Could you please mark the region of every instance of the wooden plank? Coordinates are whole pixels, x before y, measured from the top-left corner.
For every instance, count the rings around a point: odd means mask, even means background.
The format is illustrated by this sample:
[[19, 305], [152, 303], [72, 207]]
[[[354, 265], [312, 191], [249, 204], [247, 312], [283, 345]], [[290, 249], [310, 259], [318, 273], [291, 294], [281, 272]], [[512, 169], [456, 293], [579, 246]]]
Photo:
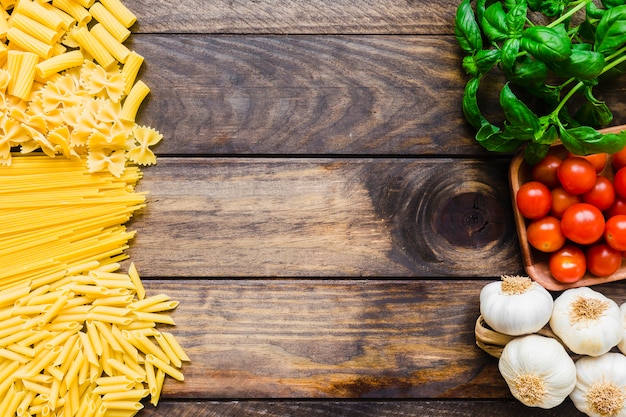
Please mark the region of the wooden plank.
[[290, 36], [268, 37], [232, 36], [135, 36], [131, 46], [146, 58], [146, 67], [141, 77], [153, 90], [140, 112], [140, 122], [158, 128], [166, 138], [156, 149], [161, 154], [411, 154], [476, 154], [484, 151], [473, 139], [473, 132], [464, 121], [461, 109], [464, 79], [457, 47], [453, 38], [380, 36]]
[[[166, 138], [156, 149], [161, 154], [206, 154], [373, 155], [487, 155], [486, 151], [473, 139], [475, 132], [463, 118], [461, 103], [466, 77], [461, 68], [461, 53], [453, 37], [400, 36], [160, 36], [134, 36], [130, 46], [146, 57], [145, 69], [139, 76], [151, 87], [152, 92], [140, 111], [139, 120], [160, 130]], [[593, 90], [615, 111], [615, 124], [626, 123], [626, 106], [621, 98], [626, 94], [626, 78], [607, 89]], [[494, 106], [498, 103], [498, 90], [484, 87], [480, 95], [483, 111], [494, 123], [503, 120]], [[494, 76], [483, 83], [500, 87]]]
[[225, 33], [256, 34], [263, 33], [286, 34], [313, 34], [317, 33], [354, 34], [384, 34], [388, 33], [403, 34], [451, 34], [455, 10], [458, 3], [454, 0], [436, 1], [432, 0], [423, 1], [383, 0], [365, 3], [355, 0], [313, 0], [305, 2], [296, 2], [287, 0], [267, 1], [260, 0], [250, 1], [215, 0], [210, 1], [194, 0], [185, 0], [177, 2], [175, 8], [170, 1], [162, 0], [153, 1], [141, 0], [134, 0], [127, 5], [138, 15], [138, 23], [132, 28], [137, 33]]
[[476, 417], [510, 417], [514, 416], [535, 417], [584, 417], [585, 415], [577, 410], [569, 400], [550, 410], [526, 407], [516, 401], [390, 401], [320, 401], [285, 400], [281, 401], [226, 401], [162, 402], [156, 409], [150, 406], [140, 412], [137, 417], [191, 417], [195, 416], [214, 417], [275, 417], [308, 416], [328, 417], [345, 416], [374, 417], [421, 417], [425, 416]]
[[[479, 313], [479, 292], [488, 280], [294, 280], [288, 279], [254, 280], [149, 280], [145, 282], [148, 294], [164, 293], [181, 302], [172, 315], [177, 324], [171, 331], [185, 348], [192, 361], [183, 365], [184, 383], [168, 379], [164, 387], [164, 398], [319, 398], [507, 399], [512, 398], [497, 368], [497, 360], [475, 346], [474, 325]], [[613, 282], [596, 288], [620, 304], [626, 301], [626, 287]]]
[[497, 276], [519, 272], [522, 267], [512, 216], [507, 177], [508, 160], [479, 161], [458, 159], [403, 159], [161, 158], [156, 166], [144, 170], [145, 176], [137, 189], [148, 192], [148, 206], [128, 226], [138, 232], [128, 253], [146, 276], [203, 277], [261, 276], [316, 277], [405, 276], [474, 277]]

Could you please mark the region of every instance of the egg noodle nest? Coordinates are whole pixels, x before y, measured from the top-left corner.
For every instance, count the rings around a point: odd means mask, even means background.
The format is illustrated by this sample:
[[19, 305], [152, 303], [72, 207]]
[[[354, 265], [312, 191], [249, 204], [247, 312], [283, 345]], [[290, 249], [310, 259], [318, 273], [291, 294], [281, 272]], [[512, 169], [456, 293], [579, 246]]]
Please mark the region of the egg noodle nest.
[[147, 295], [133, 262], [122, 271], [129, 240], [135, 235], [124, 226], [135, 212], [146, 206], [146, 195], [134, 190], [143, 173], [138, 166], [156, 164], [156, 157], [150, 148], [163, 138], [154, 128], [138, 125], [135, 120], [140, 105], [150, 89], [137, 77], [144, 58], [124, 45], [137, 18], [118, 0], [0, 0], [0, 91], [0, 259], [0, 416], [133, 416], [149, 402], [156, 407], [166, 377], [183, 381], [182, 364], [189, 359], [172, 333], [164, 330], [175, 324], [168, 312], [179, 305], [165, 294]]

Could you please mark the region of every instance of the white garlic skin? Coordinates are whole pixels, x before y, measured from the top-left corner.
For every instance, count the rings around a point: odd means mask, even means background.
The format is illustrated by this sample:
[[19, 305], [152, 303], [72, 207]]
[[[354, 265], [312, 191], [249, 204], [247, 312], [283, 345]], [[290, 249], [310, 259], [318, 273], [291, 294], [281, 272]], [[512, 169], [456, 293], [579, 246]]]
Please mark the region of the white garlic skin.
[[[550, 321], [550, 326], [552, 330], [572, 352], [583, 355], [598, 356], [607, 352], [618, 344], [625, 337], [619, 307], [614, 301], [600, 293], [587, 287], [580, 287], [566, 290], [555, 300], [552, 315]], [[589, 320], [581, 319], [577, 321], [573, 306], [581, 298], [591, 300], [596, 300], [605, 303], [606, 307], [601, 315], [597, 319]]]
[[553, 306], [553, 297], [545, 288], [535, 282], [522, 294], [504, 294], [501, 280], [487, 284], [483, 287], [480, 294], [480, 312], [485, 322], [495, 331], [509, 335], [516, 336], [534, 333], [540, 330], [549, 322]]
[[[529, 335], [516, 338], [506, 344], [498, 363], [499, 370], [514, 397], [527, 406], [547, 409], [552, 408], [562, 403], [572, 391], [576, 383], [576, 368], [574, 362], [561, 344], [552, 338], [536, 335]], [[529, 396], [525, 396], [523, 387], [520, 388], [518, 382], [521, 375], [532, 375], [543, 381], [545, 392], [539, 398], [529, 400]]]
[[624, 329], [624, 334], [622, 340], [617, 346], [620, 351], [625, 354], [626, 354], [626, 303], [625, 303], [620, 306], [620, 312], [622, 323], [622, 325]]
[[[611, 410], [610, 417], [626, 417], [626, 407], [623, 406], [626, 399], [626, 356], [619, 353], [610, 352], [597, 357], [586, 356], [581, 358], [576, 362], [577, 378], [576, 386], [570, 395], [571, 400], [577, 409], [591, 417], [607, 417], [607, 408], [604, 408], [602, 413], [594, 405], [592, 399], [594, 384], [608, 383], [614, 385], [616, 394], [611, 400], [616, 408]], [[606, 394], [603, 394], [600, 401], [604, 401], [605, 406], [608, 400]]]

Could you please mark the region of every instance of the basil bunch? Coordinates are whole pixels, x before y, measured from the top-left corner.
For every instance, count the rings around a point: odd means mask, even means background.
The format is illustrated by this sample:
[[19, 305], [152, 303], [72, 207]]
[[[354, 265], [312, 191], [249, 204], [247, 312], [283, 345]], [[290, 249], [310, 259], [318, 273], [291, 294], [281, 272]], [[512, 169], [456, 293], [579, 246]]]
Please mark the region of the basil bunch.
[[[569, 151], [582, 155], [603, 152], [614, 153], [626, 146], [626, 131], [615, 134], [603, 134], [595, 130], [612, 122], [612, 112], [605, 103], [594, 96], [593, 89], [602, 79], [626, 72], [626, 0], [601, 0], [601, 7], [591, 0], [476, 0], [474, 7], [471, 0], [462, 0], [458, 7], [455, 22], [455, 35], [459, 45], [466, 54], [463, 60], [463, 68], [470, 77], [466, 85], [463, 100], [463, 112], [468, 122], [477, 129], [476, 140], [489, 151], [512, 152], [523, 146], [525, 159], [533, 165], [546, 155], [550, 145], [559, 139]], [[506, 81], [500, 90], [499, 103], [506, 120], [499, 127], [488, 121], [480, 111], [477, 95], [482, 78], [495, 68], [505, 75]], [[544, 112], [540, 115], [521, 99], [523, 89], [534, 104]], [[579, 97], [577, 108], [572, 110], [567, 105], [573, 97]]]

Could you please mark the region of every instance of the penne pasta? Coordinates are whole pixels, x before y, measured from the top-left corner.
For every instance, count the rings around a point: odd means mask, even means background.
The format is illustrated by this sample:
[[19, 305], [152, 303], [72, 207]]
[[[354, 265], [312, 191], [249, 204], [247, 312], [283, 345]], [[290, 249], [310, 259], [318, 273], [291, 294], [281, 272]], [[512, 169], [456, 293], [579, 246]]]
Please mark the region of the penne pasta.
[[67, 70], [67, 69], [80, 66], [84, 60], [84, 56], [80, 50], [71, 51], [59, 54], [38, 63], [36, 67], [37, 76], [44, 79], [48, 78], [57, 73]]
[[44, 7], [43, 5], [36, 1], [30, 0], [21, 0], [16, 3], [16, 7], [13, 10], [13, 14], [22, 14], [35, 20], [43, 24], [56, 31], [62, 29], [65, 25], [63, 19], [55, 13]]
[[115, 16], [118, 21], [127, 28], [129, 28], [136, 22], [137, 18], [135, 14], [130, 10], [119, 0], [100, 0], [100, 2], [111, 14]]
[[105, 7], [100, 2], [96, 2], [90, 7], [89, 11], [94, 18], [119, 42], [124, 42], [130, 35], [130, 31]]
[[52, 6], [66, 13], [72, 17], [76, 22], [77, 26], [83, 26], [90, 22], [92, 18], [92, 16], [87, 9], [77, 2], [72, 0], [52, 0]]
[[102, 67], [107, 68], [116, 63], [115, 59], [98, 40], [85, 26], [79, 27], [72, 32], [72, 36], [84, 51], [94, 58], [94, 60], [99, 63]]
[[49, 45], [51, 45], [58, 42], [62, 32], [53, 29], [23, 14], [15, 13], [10, 17], [10, 26], [17, 28], [36, 39]]
[[[38, 39], [16, 27], [11, 27], [7, 33], [7, 38], [11, 46], [16, 47], [22, 51], [31, 52], [43, 59], [51, 58], [53, 51], [53, 46]], [[17, 96], [23, 99], [27, 99], [23, 97]], [[35, 63], [36, 66], [37, 61]], [[34, 79], [34, 72], [33, 77]]]

